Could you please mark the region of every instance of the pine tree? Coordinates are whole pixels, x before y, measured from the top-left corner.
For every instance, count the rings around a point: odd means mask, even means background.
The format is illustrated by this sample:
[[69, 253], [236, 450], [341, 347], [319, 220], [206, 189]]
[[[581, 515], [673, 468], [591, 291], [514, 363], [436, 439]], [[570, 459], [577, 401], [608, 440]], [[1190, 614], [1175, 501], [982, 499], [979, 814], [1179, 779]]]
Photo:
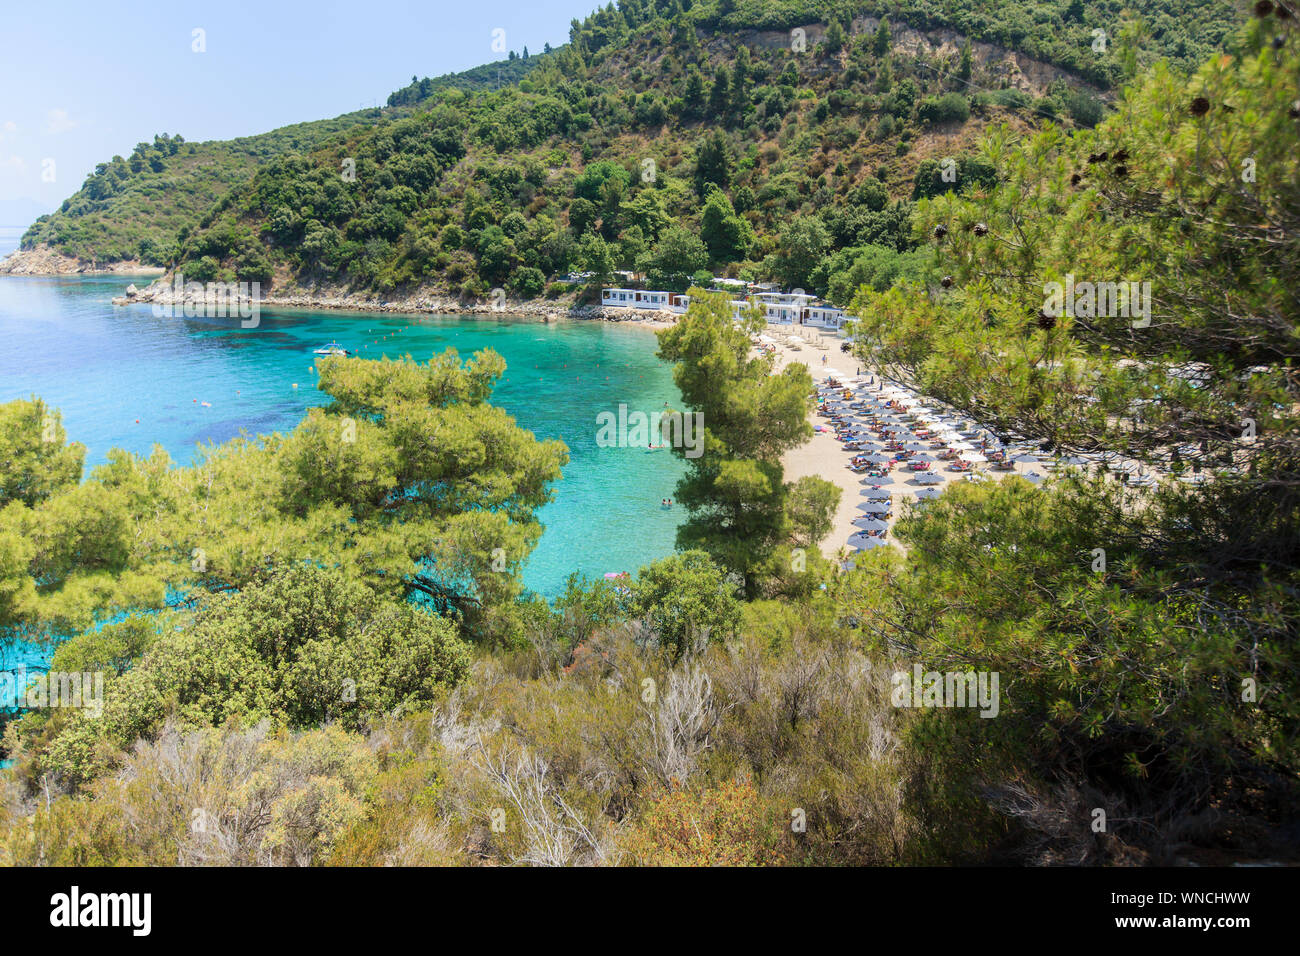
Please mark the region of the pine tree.
[[731, 86], [730, 111], [732, 115], [738, 119], [742, 119], [749, 108], [749, 86], [750, 56], [748, 47], [743, 45], [738, 49], [733, 67]]
[[887, 18], [882, 18], [873, 40], [873, 51], [878, 58], [884, 56], [890, 51], [891, 39]]
[[707, 113], [709, 118], [720, 119], [724, 118], [730, 106], [730, 83], [727, 71], [720, 67], [715, 74], [714, 82], [710, 96]]
[[688, 69], [683, 98], [683, 111], [686, 118], [697, 119], [703, 116], [706, 103], [703, 78], [698, 68], [693, 63]]
[[830, 54], [837, 54], [843, 49], [845, 41], [845, 32], [838, 20], [832, 19], [825, 34], [823, 45], [826, 52]]

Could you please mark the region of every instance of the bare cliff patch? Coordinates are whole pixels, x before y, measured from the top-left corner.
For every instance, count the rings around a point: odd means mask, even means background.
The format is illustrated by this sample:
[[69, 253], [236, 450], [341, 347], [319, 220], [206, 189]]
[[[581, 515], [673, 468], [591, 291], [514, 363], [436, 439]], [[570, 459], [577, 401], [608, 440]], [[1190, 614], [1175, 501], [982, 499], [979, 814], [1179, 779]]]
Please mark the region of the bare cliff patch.
[[151, 275], [162, 271], [155, 267], [151, 267], [134, 260], [99, 263], [93, 260], [87, 261], [60, 253], [45, 244], [31, 249], [21, 249], [0, 260], [0, 275], [10, 275], [51, 276], [89, 274]]

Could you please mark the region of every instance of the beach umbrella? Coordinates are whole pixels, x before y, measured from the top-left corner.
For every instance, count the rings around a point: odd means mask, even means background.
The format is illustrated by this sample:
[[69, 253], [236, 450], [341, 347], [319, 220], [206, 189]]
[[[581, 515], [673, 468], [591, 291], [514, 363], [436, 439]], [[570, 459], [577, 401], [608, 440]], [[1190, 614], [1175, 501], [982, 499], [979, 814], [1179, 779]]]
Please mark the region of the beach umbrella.
[[917, 500], [924, 500], [933, 499], [939, 497], [941, 493], [940, 490], [933, 488], [924, 488], [914, 493]]
[[941, 484], [944, 480], [942, 476], [934, 473], [920, 473], [913, 479], [917, 484], [926, 485], [930, 485]]
[[880, 519], [864, 518], [855, 519], [852, 523], [854, 526], [866, 531], [881, 530], [888, 530], [888, 523]]
[[883, 539], [863, 536], [860, 541], [856, 546], [859, 553], [865, 551], [887, 546], [887, 542]]
[[1011, 460], [1018, 463], [1031, 464], [1036, 464], [1040, 461], [1037, 455], [1026, 453], [1015, 455]]
[[988, 461], [988, 458], [982, 454], [974, 452], [968, 452], [960, 455], [961, 460], [973, 463], [984, 463]]
[[858, 510], [866, 514], [887, 514], [892, 511], [892, 507], [889, 503], [883, 502], [866, 502], [858, 506]]
[[1042, 483], [1045, 479], [1043, 476], [1034, 472], [1027, 472], [1022, 477], [1036, 485]]

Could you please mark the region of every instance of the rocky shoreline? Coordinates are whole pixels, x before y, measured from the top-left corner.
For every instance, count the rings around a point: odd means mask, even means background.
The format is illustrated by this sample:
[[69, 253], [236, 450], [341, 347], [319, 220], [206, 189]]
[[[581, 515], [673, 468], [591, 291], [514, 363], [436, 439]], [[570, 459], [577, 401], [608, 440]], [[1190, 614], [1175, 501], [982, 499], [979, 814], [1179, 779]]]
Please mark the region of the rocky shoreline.
[[119, 261], [100, 265], [58, 252], [47, 246], [39, 246], [32, 249], [19, 249], [0, 260], [0, 275], [27, 276], [60, 276], [86, 274], [121, 275], [153, 275], [162, 271], [157, 267], [151, 267], [137, 261]]
[[[676, 314], [658, 310], [642, 310], [577, 304], [571, 301], [538, 299], [464, 302], [443, 292], [419, 291], [403, 296], [379, 297], [369, 293], [349, 292], [338, 289], [295, 289], [270, 294], [257, 299], [260, 308], [351, 311], [378, 313], [456, 314], [514, 316], [548, 321], [575, 319], [669, 325], [676, 321]], [[130, 284], [122, 296], [112, 298], [113, 305], [154, 304], [182, 307], [186, 296], [178, 295], [170, 277], [164, 276], [142, 289]]]

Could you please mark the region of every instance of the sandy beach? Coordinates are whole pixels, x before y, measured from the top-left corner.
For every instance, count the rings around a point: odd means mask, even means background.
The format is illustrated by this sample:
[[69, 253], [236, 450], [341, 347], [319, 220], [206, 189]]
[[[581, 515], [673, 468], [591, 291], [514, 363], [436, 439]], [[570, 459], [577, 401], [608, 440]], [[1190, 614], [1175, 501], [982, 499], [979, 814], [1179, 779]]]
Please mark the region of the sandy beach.
[[[787, 482], [806, 476], [817, 476], [835, 483], [843, 492], [831, 532], [820, 544], [825, 556], [832, 557], [846, 550], [846, 542], [857, 530], [851, 523], [862, 514], [858, 511], [863, 487], [862, 478], [848, 468], [854, 452], [844, 450], [833, 431], [816, 432], [810, 441], [786, 453], [782, 460]], [[795, 330], [799, 337], [826, 344], [825, 352], [814, 344], [803, 345], [797, 351], [784, 343], [792, 330], [787, 326], [770, 326], [766, 333], [776, 341], [777, 370], [794, 363], [804, 364], [808, 368], [815, 383], [820, 384], [827, 378], [827, 369], [834, 369], [848, 376], [857, 374], [876, 375], [874, 370], [862, 366], [856, 357], [840, 350], [842, 339], [833, 334], [810, 329]], [[921, 487], [908, 481], [898, 481], [884, 486], [892, 493], [893, 517], [889, 522], [891, 528]], [[946, 462], [935, 462], [934, 472], [944, 480], [933, 487], [941, 491], [964, 476], [948, 470]], [[1015, 472], [992, 472], [990, 476], [999, 477], [1027, 470], [1025, 465], [1015, 465]], [[810, 414], [812, 424], [825, 426], [828, 422], [814, 413]], [[890, 536], [889, 541], [896, 546], [902, 546]], [[988, 466], [979, 466], [979, 472], [984, 473]]]

